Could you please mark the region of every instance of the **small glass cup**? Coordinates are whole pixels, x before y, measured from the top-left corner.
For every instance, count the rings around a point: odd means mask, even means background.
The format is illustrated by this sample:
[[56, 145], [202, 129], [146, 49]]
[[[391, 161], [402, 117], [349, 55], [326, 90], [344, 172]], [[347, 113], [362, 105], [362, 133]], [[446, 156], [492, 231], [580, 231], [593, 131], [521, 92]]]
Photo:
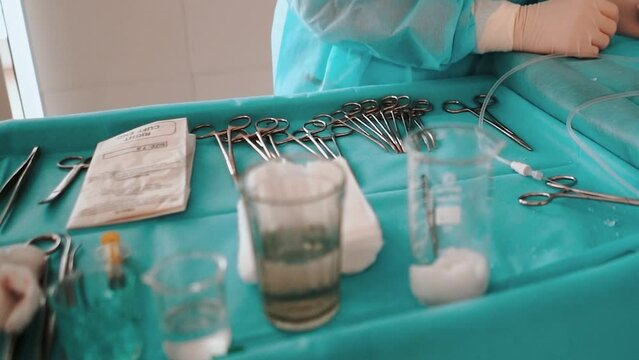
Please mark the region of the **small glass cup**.
[[75, 272], [69, 275], [61, 282], [51, 287], [47, 292], [48, 302], [56, 316], [56, 328], [67, 359], [136, 359], [141, 357], [143, 344], [139, 304], [141, 294], [137, 277], [125, 268], [119, 277], [114, 280], [105, 270], [95, 270], [83, 272]]
[[191, 359], [196, 360], [209, 359], [213, 356], [222, 355], [227, 352], [231, 341], [231, 331], [228, 323], [225, 302], [224, 280], [228, 261], [220, 254], [195, 252], [171, 256], [158, 263], [143, 276], [143, 280], [153, 291], [159, 303], [161, 313], [163, 337], [163, 349], [168, 358], [175, 360]]
[[[416, 266], [411, 267], [411, 287], [420, 299], [428, 304], [445, 302], [478, 295], [486, 289], [488, 278], [488, 258], [491, 241], [491, 202], [490, 189], [493, 159], [505, 145], [474, 125], [466, 124], [446, 124], [416, 131], [409, 134], [405, 141], [408, 157], [408, 193], [410, 238], [414, 264], [424, 269], [424, 279], [414, 279], [420, 271]], [[448, 286], [446, 290], [450, 294], [438, 293], [443, 287], [419, 290], [418, 285], [435, 284], [439, 281], [460, 287]], [[443, 276], [449, 276], [445, 268], [452, 269], [453, 264], [462, 278], [445, 280]], [[424, 267], [435, 263], [441, 258], [443, 267]], [[426, 276], [433, 277], [425, 280]]]
[[289, 331], [301, 331], [316, 328], [329, 321], [338, 312], [341, 259], [340, 234], [345, 176], [339, 166], [331, 162], [313, 156], [288, 156], [252, 167], [241, 177], [241, 192], [246, 205], [251, 231], [258, 277], [264, 310], [269, 321], [277, 328]]

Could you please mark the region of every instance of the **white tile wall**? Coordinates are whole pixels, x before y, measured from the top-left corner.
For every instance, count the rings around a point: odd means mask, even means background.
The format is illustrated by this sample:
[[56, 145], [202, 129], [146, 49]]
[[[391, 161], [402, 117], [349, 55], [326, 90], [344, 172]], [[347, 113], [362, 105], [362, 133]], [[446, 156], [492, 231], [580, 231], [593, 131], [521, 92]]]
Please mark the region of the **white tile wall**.
[[[270, 31], [275, 1], [251, 0], [234, 0], [232, 6], [227, 5], [232, 1], [225, 2], [206, 0], [185, 0], [187, 30], [188, 34], [192, 68], [194, 73], [198, 75], [219, 73], [220, 69], [236, 71], [264, 69], [266, 64], [270, 66]], [[264, 54], [268, 55], [269, 61], [265, 61]]]
[[272, 82], [264, 80], [271, 76], [271, 68], [264, 69], [227, 72], [212, 72], [208, 75], [199, 75], [194, 78], [195, 84], [196, 98], [199, 100], [206, 100], [219, 98], [238, 97], [243, 97], [262, 94], [268, 94], [272, 93]]
[[270, 46], [270, 31], [275, 0], [141, 0], [131, 1], [23, 0], [25, 14], [38, 81], [46, 115], [54, 115], [161, 103], [272, 94]]
[[182, 102], [196, 100], [192, 97], [185, 98], [185, 94], [193, 93], [193, 82], [189, 79], [178, 78], [143, 82], [133, 82], [100, 86], [92, 86], [87, 88], [45, 92], [42, 100], [48, 105], [45, 109], [48, 115], [89, 112], [144, 105]]

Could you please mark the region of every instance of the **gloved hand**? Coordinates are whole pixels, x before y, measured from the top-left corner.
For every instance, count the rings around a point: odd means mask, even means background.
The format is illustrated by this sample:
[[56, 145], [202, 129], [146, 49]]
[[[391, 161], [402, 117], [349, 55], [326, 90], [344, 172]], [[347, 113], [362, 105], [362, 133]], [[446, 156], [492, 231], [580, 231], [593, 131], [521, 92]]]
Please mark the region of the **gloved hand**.
[[34, 246], [16, 245], [0, 249], [0, 331], [11, 333], [19, 333], [28, 325], [39, 306], [43, 296], [38, 279], [45, 262], [45, 253]]
[[19, 244], [15, 245], [0, 247], [0, 264], [10, 263], [27, 267], [33, 273], [36, 278], [39, 278], [41, 272], [44, 266], [46, 261], [45, 259], [46, 255], [43, 251], [36, 247], [31, 245]]
[[560, 54], [578, 57], [595, 57], [609, 45], [610, 37], [614, 35], [617, 29], [618, 9], [615, 4], [607, 0], [551, 0], [521, 7], [520, 8], [515, 20], [513, 44], [513, 50], [544, 54]]
[[43, 296], [37, 280], [29, 269], [23, 266], [8, 263], [0, 265], [0, 330], [10, 333], [19, 333], [28, 325], [38, 308]]
[[610, 0], [618, 6], [619, 10], [619, 18], [618, 33], [625, 35], [634, 37], [639, 38], [639, 0]]

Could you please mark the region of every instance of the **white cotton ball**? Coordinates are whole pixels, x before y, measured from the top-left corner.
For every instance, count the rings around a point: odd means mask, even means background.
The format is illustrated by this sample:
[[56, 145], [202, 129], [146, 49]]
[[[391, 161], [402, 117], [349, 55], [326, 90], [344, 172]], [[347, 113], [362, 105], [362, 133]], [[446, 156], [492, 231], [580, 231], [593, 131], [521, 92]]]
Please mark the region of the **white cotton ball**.
[[489, 275], [489, 269], [487, 260], [482, 254], [466, 248], [447, 248], [442, 251], [435, 262], [429, 265], [411, 265], [410, 270], [410, 284], [412, 292], [420, 301], [428, 305], [435, 305], [478, 296], [483, 294], [487, 290]]
[[223, 329], [209, 336], [187, 341], [174, 342], [168, 341], [163, 342], [163, 349], [168, 358], [174, 360], [210, 360], [216, 356], [220, 356], [227, 353], [231, 340], [231, 332], [227, 329]]

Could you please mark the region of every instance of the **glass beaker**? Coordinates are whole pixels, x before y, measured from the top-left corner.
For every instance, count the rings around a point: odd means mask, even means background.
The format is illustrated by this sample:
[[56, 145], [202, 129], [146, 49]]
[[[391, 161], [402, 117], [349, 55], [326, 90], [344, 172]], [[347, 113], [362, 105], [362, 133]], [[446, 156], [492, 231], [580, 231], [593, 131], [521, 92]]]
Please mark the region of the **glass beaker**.
[[247, 209], [253, 243], [258, 279], [261, 291], [263, 308], [269, 321], [280, 330], [299, 331], [313, 329], [329, 321], [337, 312], [339, 305], [339, 291], [341, 260], [340, 228], [345, 177], [340, 167], [334, 163], [314, 157], [300, 155], [260, 164], [247, 171], [241, 178], [241, 190]]
[[[411, 287], [418, 298], [429, 304], [445, 302], [478, 295], [486, 290], [488, 278], [488, 258], [491, 236], [491, 200], [490, 189], [493, 160], [505, 144], [495, 139], [476, 126], [468, 124], [446, 124], [412, 132], [405, 141], [408, 157], [408, 187], [409, 221], [411, 248], [415, 265], [411, 269]], [[461, 278], [447, 278], [454, 269]], [[444, 289], [442, 284], [452, 282], [458, 285]]]
[[227, 318], [224, 283], [227, 261], [222, 255], [211, 253], [193, 252], [171, 256], [159, 262], [143, 276], [143, 280], [154, 292], [160, 308], [163, 337], [163, 349], [168, 358], [175, 360], [191, 359], [198, 360], [210, 359], [213, 355], [222, 355], [226, 353], [231, 341], [231, 332]]
[[140, 298], [141, 294], [137, 276], [124, 267], [122, 276], [116, 284], [109, 273], [103, 270], [76, 272], [69, 275], [61, 282], [51, 287], [47, 292], [48, 302], [56, 316], [56, 328], [67, 359], [136, 359], [141, 357], [143, 341], [140, 324]]

